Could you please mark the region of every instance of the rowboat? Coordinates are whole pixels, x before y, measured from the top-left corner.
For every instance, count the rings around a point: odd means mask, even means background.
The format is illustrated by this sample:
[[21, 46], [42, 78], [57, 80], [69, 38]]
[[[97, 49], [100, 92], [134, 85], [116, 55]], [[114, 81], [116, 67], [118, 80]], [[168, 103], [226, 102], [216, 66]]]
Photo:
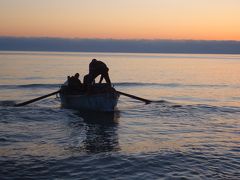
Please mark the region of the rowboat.
[[62, 107], [65, 108], [80, 110], [102, 111], [105, 112], [113, 112], [116, 108], [119, 97], [119, 93], [112, 87], [108, 87], [110, 86], [106, 84], [96, 84], [91, 88], [91, 92], [87, 92], [80, 89], [76, 90], [69, 89], [69, 87], [65, 85], [62, 85], [60, 91], [60, 98]]

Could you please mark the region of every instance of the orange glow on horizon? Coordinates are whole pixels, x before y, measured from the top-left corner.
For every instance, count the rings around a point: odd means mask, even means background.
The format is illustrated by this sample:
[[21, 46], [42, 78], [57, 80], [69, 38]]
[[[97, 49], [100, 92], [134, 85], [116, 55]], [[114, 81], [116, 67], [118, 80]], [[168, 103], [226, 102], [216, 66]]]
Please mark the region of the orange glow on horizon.
[[182, 0], [180, 4], [178, 0], [170, 0], [166, 2], [159, 0], [131, 0], [131, 2], [124, 0], [116, 3], [109, 0], [105, 0], [101, 3], [96, 0], [92, 0], [95, 2], [83, 2], [72, 0], [68, 2], [61, 0], [50, 0], [52, 1], [43, 0], [39, 2], [13, 0], [17, 3], [13, 4], [7, 1], [0, 2], [0, 36], [49, 37], [76, 38], [98, 38], [127, 39], [182, 39], [205, 40], [240, 40], [240, 24], [239, 20], [240, 14], [239, 9], [240, 5], [240, 1], [230, 0], [213, 0], [210, 2], [206, 0], [199, 2], [191, 0]]

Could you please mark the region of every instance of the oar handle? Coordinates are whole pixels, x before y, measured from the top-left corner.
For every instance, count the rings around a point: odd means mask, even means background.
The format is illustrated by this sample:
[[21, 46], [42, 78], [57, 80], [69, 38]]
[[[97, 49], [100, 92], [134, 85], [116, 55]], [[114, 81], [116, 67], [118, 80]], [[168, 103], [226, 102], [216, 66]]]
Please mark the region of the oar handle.
[[135, 99], [145, 102], [147, 104], [149, 104], [153, 101], [150, 100], [135, 96], [135, 95], [128, 94], [120, 91], [115, 91], [118, 93], [121, 95], [122, 95]]
[[23, 106], [37, 101], [48, 97], [56, 94], [60, 92], [60, 90], [56, 91], [52, 93], [39, 97], [25, 102], [20, 103], [13, 105], [16, 107]]

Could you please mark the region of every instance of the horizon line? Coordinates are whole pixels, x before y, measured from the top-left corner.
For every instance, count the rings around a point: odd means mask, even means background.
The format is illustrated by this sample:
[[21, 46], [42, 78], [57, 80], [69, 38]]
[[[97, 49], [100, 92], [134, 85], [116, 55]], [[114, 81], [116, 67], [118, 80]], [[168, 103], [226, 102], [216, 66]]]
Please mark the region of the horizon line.
[[103, 53], [107, 53], [112, 54], [110, 53], [125, 54], [178, 54], [185, 55], [183, 54], [190, 55], [224, 55], [240, 55], [240, 53], [198, 53], [192, 52], [187, 53], [181, 52], [176, 52], [171, 53], [167, 52], [118, 52], [110, 51], [112, 52], [104, 51], [63, 51], [45, 50], [1, 50], [0, 48], [0, 54], [16, 53], [17, 54], [24, 54], [29, 52], [30, 53], [49, 53], [68, 53], [95, 53], [99, 54]]
[[16, 36], [0, 35], [0, 38], [24, 38], [29, 39], [27, 38], [38, 39], [54, 39], [71, 40], [109, 40], [126, 41], [161, 41], [214, 41], [212, 42], [216, 41], [229, 42], [231, 41], [236, 42], [240, 42], [240, 40], [226, 39], [191, 39], [181, 39], [163, 38], [143, 38], [97, 38], [91, 37], [87, 38], [77, 37], [62, 37], [58, 36], [54, 37], [50, 36]]

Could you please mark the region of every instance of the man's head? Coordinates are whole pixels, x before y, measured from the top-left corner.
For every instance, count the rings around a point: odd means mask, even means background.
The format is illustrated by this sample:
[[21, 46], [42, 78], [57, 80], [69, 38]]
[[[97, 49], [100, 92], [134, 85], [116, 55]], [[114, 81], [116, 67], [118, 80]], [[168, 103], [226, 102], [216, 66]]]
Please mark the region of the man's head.
[[79, 78], [79, 73], [77, 73], [73, 76], [76, 78]]
[[94, 63], [98, 61], [96, 59], [92, 59], [93, 64]]

